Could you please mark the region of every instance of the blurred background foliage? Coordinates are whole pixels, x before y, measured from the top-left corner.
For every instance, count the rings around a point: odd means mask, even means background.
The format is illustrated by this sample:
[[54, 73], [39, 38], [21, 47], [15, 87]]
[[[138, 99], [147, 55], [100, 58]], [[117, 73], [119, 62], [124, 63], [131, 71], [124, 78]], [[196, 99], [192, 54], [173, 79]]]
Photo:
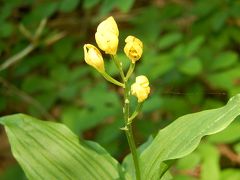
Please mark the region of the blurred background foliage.
[[[65, 124], [81, 138], [97, 141], [115, 157], [120, 160], [129, 152], [124, 133], [118, 128], [122, 128], [121, 98], [118, 94], [122, 91], [105, 81], [97, 72], [83, 62], [83, 46], [85, 42], [95, 44], [94, 35], [97, 25], [105, 18], [111, 15], [116, 19], [120, 32], [119, 57], [126, 65], [128, 61], [123, 53], [124, 40], [128, 34], [135, 35], [144, 42], [144, 56], [137, 64], [135, 75], [143, 74], [149, 76], [152, 92], [150, 97], [144, 104], [143, 112], [135, 123], [134, 130], [138, 146], [144, 142], [152, 135], [178, 117], [188, 113], [222, 106], [232, 96], [240, 92], [240, 0], [117, 0], [23, 0], [0, 0], [0, 116], [21, 112], [43, 119], [61, 122]], [[190, 180], [195, 179], [210, 180], [240, 180], [240, 117], [223, 132], [204, 139], [197, 150], [188, 156], [176, 162], [171, 171], [177, 180]], [[25, 179], [23, 173], [12, 157], [5, 133], [0, 126], [0, 179]], [[117, 78], [117, 72], [109, 57], [105, 56], [107, 71]]]

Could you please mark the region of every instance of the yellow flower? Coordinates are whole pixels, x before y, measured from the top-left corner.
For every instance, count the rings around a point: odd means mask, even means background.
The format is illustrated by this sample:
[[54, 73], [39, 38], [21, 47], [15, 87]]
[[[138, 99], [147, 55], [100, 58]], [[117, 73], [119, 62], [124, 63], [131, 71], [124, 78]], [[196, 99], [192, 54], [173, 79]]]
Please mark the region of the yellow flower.
[[117, 51], [118, 45], [118, 41], [119, 31], [116, 23], [113, 17], [111, 16], [99, 24], [97, 28], [97, 32], [95, 34], [96, 44], [97, 42], [98, 47], [102, 50], [107, 54], [115, 55]]
[[84, 47], [84, 56], [85, 62], [91, 66], [92, 66], [98, 70], [99, 72], [103, 72], [105, 71], [103, 58], [99, 50], [94, 46], [90, 44], [85, 44]]
[[137, 77], [136, 76], [136, 81], [135, 83], [131, 85], [131, 91], [132, 95], [136, 96], [138, 99], [138, 101], [139, 103], [144, 101], [148, 96], [150, 92], [149, 82], [146, 76], [142, 75]]
[[133, 63], [134, 63], [141, 58], [143, 51], [143, 43], [137, 38], [133, 36], [128, 36], [125, 40], [126, 44], [124, 48], [124, 51], [127, 56], [132, 62]]

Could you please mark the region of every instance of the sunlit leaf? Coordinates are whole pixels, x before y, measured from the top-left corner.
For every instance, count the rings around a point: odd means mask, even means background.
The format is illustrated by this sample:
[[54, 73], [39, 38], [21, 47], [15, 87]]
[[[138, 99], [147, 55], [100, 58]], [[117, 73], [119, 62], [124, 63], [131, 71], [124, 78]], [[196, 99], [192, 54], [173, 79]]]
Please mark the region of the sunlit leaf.
[[159, 175], [160, 167], [161, 163], [168, 160], [175, 159], [185, 156], [193, 151], [198, 145], [202, 137], [208, 135], [216, 133], [226, 128], [240, 113], [240, 93], [234, 97], [230, 99], [228, 103], [224, 106], [218, 109], [208, 110], [204, 111], [183, 116], [179, 118], [171, 124], [162, 130], [160, 130], [158, 134], [153, 141], [153, 142], [141, 155], [142, 168], [141, 166], [143, 179], [159, 179]]
[[0, 119], [0, 123], [5, 126], [6, 131], [11, 145], [12, 153], [23, 169], [26, 175], [30, 180], [47, 179], [81, 179], [85, 180], [94, 179], [107, 179], [111, 180], [120, 178], [119, 169], [120, 171], [119, 164], [114, 159], [101, 148], [97, 147], [93, 148], [81, 141], [79, 143], [78, 137], [71, 132], [65, 125], [51, 122], [44, 122], [23, 114], [17, 114], [15, 115], [7, 116]]

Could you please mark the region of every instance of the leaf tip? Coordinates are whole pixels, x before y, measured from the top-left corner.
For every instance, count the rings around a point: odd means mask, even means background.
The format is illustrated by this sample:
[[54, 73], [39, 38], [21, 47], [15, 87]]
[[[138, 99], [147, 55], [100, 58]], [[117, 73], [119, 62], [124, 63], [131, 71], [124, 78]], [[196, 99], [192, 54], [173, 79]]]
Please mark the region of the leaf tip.
[[20, 120], [25, 118], [23, 117], [27, 115], [20, 113], [17, 114], [9, 115], [8, 115], [1, 117], [0, 118], [0, 124], [9, 126], [9, 125], [13, 124], [17, 121], [18, 121]]

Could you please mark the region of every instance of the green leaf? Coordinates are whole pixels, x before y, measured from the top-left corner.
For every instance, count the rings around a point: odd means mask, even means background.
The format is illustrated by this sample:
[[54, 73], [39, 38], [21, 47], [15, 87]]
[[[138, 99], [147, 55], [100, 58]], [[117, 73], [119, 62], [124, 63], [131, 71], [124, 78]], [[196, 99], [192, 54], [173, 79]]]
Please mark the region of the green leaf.
[[107, 0], [103, 0], [101, 6], [99, 15], [100, 13], [101, 16], [106, 15], [116, 6], [117, 2], [118, 1]]
[[184, 52], [184, 53], [186, 56], [190, 56], [194, 54], [200, 47], [204, 42], [205, 39], [204, 36], [197, 36], [196, 38], [191, 41], [188, 45], [186, 45]]
[[[78, 134], [78, 133], [82, 133], [83, 131], [87, 130], [96, 126], [104, 120], [104, 119], [101, 112], [103, 111], [101, 110], [92, 112], [91, 110], [85, 109], [81, 109], [74, 107], [67, 107], [67, 108], [63, 110], [62, 118], [62, 122], [68, 126], [72, 131]], [[115, 131], [117, 129], [116, 127]]]
[[84, 9], [87, 9], [91, 8], [96, 5], [101, 1], [99, 0], [84, 0], [83, 5]]
[[134, 4], [134, 0], [117, 0], [119, 1], [115, 1], [117, 2], [117, 6], [121, 11], [125, 13], [129, 11], [133, 5]]
[[90, 146], [79, 140], [77, 136], [72, 133], [65, 125], [57, 123], [41, 121], [29, 116], [22, 114], [17, 114], [0, 118], [0, 123], [5, 126], [6, 131], [11, 145], [12, 153], [23, 169], [28, 179], [38, 180], [39, 179], [87, 179], [85, 180], [94, 179], [107, 179], [111, 180], [120, 178], [119, 169], [119, 164], [108, 154], [104, 151], [101, 150], [101, 152], [93, 150]]
[[0, 172], [0, 179], [3, 180], [12, 180], [16, 179], [21, 180], [26, 180], [26, 178], [20, 166], [16, 164], [15, 164], [11, 166], [8, 166], [8, 168], [2, 172]]
[[226, 71], [217, 72], [209, 75], [207, 77], [208, 81], [213, 87], [218, 88], [227, 89], [231, 89], [235, 87], [236, 87], [236, 83], [238, 82], [240, 67], [239, 65], [236, 65], [236, 66]]
[[239, 180], [240, 178], [240, 171], [236, 169], [226, 169], [221, 172], [221, 176], [220, 180]]
[[190, 59], [184, 62], [179, 68], [182, 73], [189, 75], [196, 75], [200, 73], [202, 69], [202, 65], [200, 59], [196, 58], [191, 58], [193, 59]]
[[220, 171], [219, 162], [220, 157], [218, 149], [216, 147], [209, 143], [203, 143], [199, 146], [198, 150], [200, 153], [202, 157], [201, 172], [201, 180], [207, 180], [211, 179], [214, 180], [218, 180], [220, 175]]
[[175, 32], [167, 34], [161, 38], [160, 39], [159, 44], [158, 42], [158, 47], [162, 49], [168, 48], [173, 45], [174, 45], [179, 42], [182, 38], [182, 34], [178, 32]]
[[[147, 62], [150, 66], [151, 76], [152, 79], [156, 79], [160, 76], [166, 73], [172, 69], [173, 69], [175, 64], [174, 65], [173, 57], [171, 55], [167, 54], [161, 54], [163, 55], [153, 57], [152, 59], [154, 60], [154, 64], [151, 65], [147, 60], [146, 64]], [[145, 71], [148, 72], [150, 71]], [[147, 57], [146, 59], [148, 59]]]
[[239, 140], [240, 140], [240, 132], [239, 134], [240, 126], [240, 118], [237, 118], [238, 121], [236, 121], [231, 124], [223, 131], [208, 137], [208, 141], [212, 142], [213, 143], [228, 143], [228, 144], [236, 142]]
[[228, 68], [228, 67], [233, 65], [237, 62], [238, 58], [238, 55], [234, 52], [225, 52], [220, 54], [219, 55], [215, 60], [214, 60], [210, 66], [211, 70], [219, 70], [224, 68]]
[[59, 4], [58, 2], [45, 2], [40, 4], [36, 7], [38, 8], [31, 9], [33, 10], [25, 16], [23, 20], [24, 23], [29, 24], [33, 23], [34, 22], [38, 22], [44, 18], [47, 18], [54, 14], [57, 11]]
[[229, 15], [228, 16], [228, 11], [220, 11], [216, 13], [212, 16], [210, 22], [211, 20], [212, 28], [216, 31], [218, 31], [222, 29], [225, 24]]
[[197, 147], [202, 137], [208, 135], [216, 133], [226, 128], [240, 113], [240, 93], [229, 100], [228, 104], [218, 109], [208, 110], [204, 111], [183, 116], [179, 118], [171, 124], [159, 132], [155, 138], [152, 143], [140, 156], [142, 165], [141, 164], [142, 176], [143, 179], [159, 179], [160, 164], [163, 162], [168, 160], [180, 158], [189, 154]]
[[235, 152], [237, 152], [240, 156], [240, 142], [235, 145], [234, 145], [233, 149], [234, 147]]
[[3, 21], [4, 22], [0, 21], [1, 26], [0, 31], [0, 38], [6, 38], [10, 36], [14, 30], [14, 26], [10, 23]]
[[70, 12], [74, 10], [78, 5], [80, 1], [81, 0], [62, 0], [60, 4], [59, 10], [63, 12]]
[[199, 153], [194, 152], [190, 154], [189, 155], [178, 160], [177, 165], [177, 169], [184, 170], [193, 169], [199, 165], [200, 163], [200, 159], [201, 161]]

